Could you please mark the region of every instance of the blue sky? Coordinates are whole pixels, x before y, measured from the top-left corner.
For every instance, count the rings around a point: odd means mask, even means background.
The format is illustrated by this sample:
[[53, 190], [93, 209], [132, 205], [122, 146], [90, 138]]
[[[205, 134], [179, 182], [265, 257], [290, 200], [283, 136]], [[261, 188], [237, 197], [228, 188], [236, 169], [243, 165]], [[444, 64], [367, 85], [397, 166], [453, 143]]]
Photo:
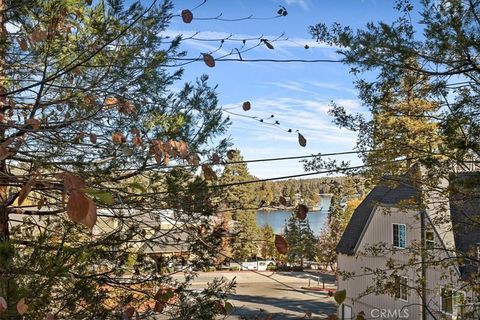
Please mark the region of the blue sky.
[[[211, 85], [218, 84], [219, 104], [231, 112], [268, 119], [272, 113], [283, 129], [292, 129], [294, 133], [288, 133], [270, 125], [239, 116], [230, 115], [232, 122], [229, 132], [235, 147], [239, 148], [246, 159], [268, 158], [348, 151], [354, 147], [356, 138], [352, 133], [335, 127], [328, 113], [330, 101], [334, 101], [354, 112], [365, 112], [359, 100], [348, 68], [340, 64], [324, 63], [291, 63], [285, 64], [261, 62], [218, 62], [213, 69], [200, 62], [185, 65], [185, 80], [191, 80], [204, 73], [209, 75]], [[289, 40], [272, 43], [276, 49], [270, 50], [263, 45], [241, 55], [245, 59], [265, 58], [270, 59], [336, 59], [335, 50], [323, 44], [315, 43], [308, 32], [308, 26], [321, 22], [332, 23], [336, 21], [354, 27], [362, 27], [369, 21], [392, 21], [396, 14], [393, 8], [393, 1], [369, 0], [263, 0], [259, 1], [247, 0], [210, 0], [193, 12], [194, 18], [190, 24], [183, 23], [180, 17], [175, 17], [166, 33], [171, 36], [182, 34], [186, 37], [198, 32], [196, 37], [202, 39], [223, 38], [231, 34], [232, 38], [241, 39], [254, 38], [260, 36], [270, 40], [284, 33]], [[262, 178], [304, 173], [302, 165], [296, 160], [249, 165], [250, 173]], [[197, 57], [202, 53], [215, 51], [221, 43], [186, 40], [181, 47], [188, 51], [188, 57]], [[215, 20], [196, 20], [195, 18], [214, 17], [221, 13], [223, 18], [255, 17], [259, 18], [275, 16], [281, 5], [288, 10], [288, 16], [270, 20], [249, 20], [234, 22], [227, 22]], [[212, 54], [216, 58], [241, 46], [241, 42], [226, 41], [221, 49]], [[202, 1], [174, 1], [175, 13], [180, 13], [182, 9], [192, 9]], [[307, 139], [307, 145], [304, 149], [298, 145], [295, 130], [299, 130]], [[241, 109], [242, 101], [251, 101], [252, 109], [246, 113]], [[338, 160], [351, 160], [355, 165], [361, 162], [354, 157], [343, 157]], [[247, 46], [257, 44], [258, 40], [246, 41]], [[310, 48], [304, 49], [306, 43]]]

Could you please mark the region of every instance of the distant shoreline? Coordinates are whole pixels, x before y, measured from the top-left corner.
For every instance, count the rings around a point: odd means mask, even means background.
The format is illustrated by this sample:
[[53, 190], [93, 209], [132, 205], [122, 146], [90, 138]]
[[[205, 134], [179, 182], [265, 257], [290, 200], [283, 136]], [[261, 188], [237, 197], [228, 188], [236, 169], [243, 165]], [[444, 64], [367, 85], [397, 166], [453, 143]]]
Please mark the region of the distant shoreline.
[[[276, 208], [268, 207], [263, 207], [256, 210], [259, 211], [271, 212], [276, 211], [292, 211], [296, 208], [294, 207], [274, 207]], [[318, 212], [322, 211], [321, 208], [322, 207], [312, 207], [314, 208], [309, 208], [309, 212]]]

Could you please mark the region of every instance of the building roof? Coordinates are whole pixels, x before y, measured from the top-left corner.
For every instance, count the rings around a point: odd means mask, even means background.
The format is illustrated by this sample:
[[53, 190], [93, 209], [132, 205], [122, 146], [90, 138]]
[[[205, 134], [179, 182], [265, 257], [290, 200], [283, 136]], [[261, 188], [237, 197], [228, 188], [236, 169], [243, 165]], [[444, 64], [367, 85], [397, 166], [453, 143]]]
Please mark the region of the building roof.
[[460, 265], [459, 267], [462, 278], [466, 279], [470, 278], [472, 274], [478, 272], [478, 267], [477, 247], [480, 243], [480, 172], [467, 172], [457, 174], [451, 183], [452, 187], [450, 198], [450, 211], [453, 227], [454, 238], [456, 250], [461, 256], [474, 258], [471, 260], [467, 259], [464, 264]]
[[354, 212], [336, 248], [337, 252], [342, 254], [353, 255], [358, 242], [361, 238], [376, 204], [393, 205], [399, 205], [402, 203], [418, 203], [420, 193], [412, 184], [408, 174], [400, 177], [387, 176], [383, 177], [379, 184], [375, 186], [357, 208]]
[[[452, 175], [450, 182], [450, 193], [449, 197], [450, 215], [452, 223], [455, 246], [457, 256], [472, 257], [473, 259], [467, 259], [459, 268], [462, 279], [469, 279], [474, 272], [478, 272], [478, 265], [477, 248], [480, 243], [480, 172], [463, 172]], [[408, 174], [395, 178], [391, 176], [382, 178], [381, 182], [371, 191], [354, 212], [336, 248], [338, 253], [354, 256], [356, 247], [367, 227], [376, 204], [399, 206], [405, 201], [418, 203], [420, 196], [420, 190], [414, 187]]]
[[173, 229], [161, 229], [155, 233], [156, 234], [146, 241], [142, 246], [140, 250], [142, 253], [149, 254], [172, 254], [176, 253], [189, 252], [190, 250], [191, 241], [189, 241], [189, 235], [185, 232], [177, 229]]

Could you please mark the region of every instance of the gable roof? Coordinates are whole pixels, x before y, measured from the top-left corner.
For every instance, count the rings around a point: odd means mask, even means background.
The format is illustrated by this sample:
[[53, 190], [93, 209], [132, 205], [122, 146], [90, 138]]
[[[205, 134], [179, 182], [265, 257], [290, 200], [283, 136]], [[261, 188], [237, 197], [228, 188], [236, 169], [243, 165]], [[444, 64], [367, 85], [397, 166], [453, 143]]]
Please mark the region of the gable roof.
[[478, 267], [477, 246], [480, 242], [480, 172], [464, 172], [456, 175], [452, 180], [451, 184], [452, 188], [450, 196], [450, 211], [452, 222], [455, 246], [458, 255], [473, 258], [472, 260], [466, 259], [465, 263], [459, 266], [462, 279], [469, 279], [474, 273], [478, 273]]
[[358, 242], [367, 226], [376, 205], [378, 203], [389, 205], [398, 205], [405, 201], [419, 203], [420, 192], [412, 185], [409, 173], [399, 177], [389, 176], [383, 177], [378, 185], [374, 187], [371, 191], [361, 203], [354, 212], [336, 248], [337, 253], [349, 255], [353, 255]]

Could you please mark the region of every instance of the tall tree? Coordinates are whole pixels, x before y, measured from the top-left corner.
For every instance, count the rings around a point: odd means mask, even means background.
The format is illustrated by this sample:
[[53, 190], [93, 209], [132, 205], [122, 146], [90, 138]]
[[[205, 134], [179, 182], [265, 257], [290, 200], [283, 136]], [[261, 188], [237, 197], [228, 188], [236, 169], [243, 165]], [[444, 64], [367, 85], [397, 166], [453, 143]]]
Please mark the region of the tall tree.
[[[145, 8], [139, 1], [128, 6], [120, 0], [100, 1], [71, 0], [67, 1], [0, 0], [0, 296], [6, 300], [8, 308], [1, 316], [13, 319], [29, 305], [25, 318], [42, 320], [49, 312], [57, 318], [114, 319], [128, 306], [141, 309], [147, 315], [164, 310], [167, 301], [152, 289], [162, 283], [180, 291], [184, 288], [155, 273], [156, 266], [139, 252], [138, 244], [148, 240], [159, 245], [164, 244], [166, 237], [159, 229], [159, 220], [171, 219], [178, 221], [177, 231], [185, 232], [193, 251], [213, 250], [206, 240], [213, 232], [209, 227], [209, 217], [213, 214], [212, 193], [204, 179], [195, 176], [195, 164], [214, 149], [221, 153], [226, 144], [222, 140], [217, 148], [206, 143], [224, 132], [227, 123], [217, 105], [216, 92], [208, 85], [206, 76], [199, 77], [198, 82], [185, 84], [179, 91], [173, 90], [183, 70], [171, 68], [173, 59], [183, 54], [177, 50], [181, 38], [166, 38], [163, 34], [172, 16], [172, 3], [153, 1]], [[174, 164], [191, 164], [193, 169], [171, 169]], [[152, 239], [145, 227], [159, 233]], [[100, 220], [105, 221], [106, 230], [100, 231]], [[124, 276], [137, 271], [138, 277]], [[132, 254], [137, 263], [130, 263]]]
[[285, 234], [285, 238], [288, 244], [288, 249], [287, 258], [289, 262], [294, 263], [300, 262], [302, 268], [305, 260], [314, 260], [316, 253], [316, 246], [317, 240], [310, 227], [308, 220], [302, 220], [298, 219], [295, 212], [293, 212], [287, 223]]
[[[255, 186], [251, 184], [239, 184], [226, 187], [221, 203], [225, 209], [223, 215], [231, 215], [233, 220], [231, 233], [232, 233], [232, 253], [235, 259], [244, 260], [258, 254], [258, 247], [259, 231], [256, 222], [256, 202], [257, 196], [255, 190]], [[229, 156], [227, 162], [220, 180], [223, 184], [239, 183], [252, 180], [255, 178], [249, 174], [247, 165], [243, 162], [243, 158], [239, 150], [230, 150], [228, 154]]]

